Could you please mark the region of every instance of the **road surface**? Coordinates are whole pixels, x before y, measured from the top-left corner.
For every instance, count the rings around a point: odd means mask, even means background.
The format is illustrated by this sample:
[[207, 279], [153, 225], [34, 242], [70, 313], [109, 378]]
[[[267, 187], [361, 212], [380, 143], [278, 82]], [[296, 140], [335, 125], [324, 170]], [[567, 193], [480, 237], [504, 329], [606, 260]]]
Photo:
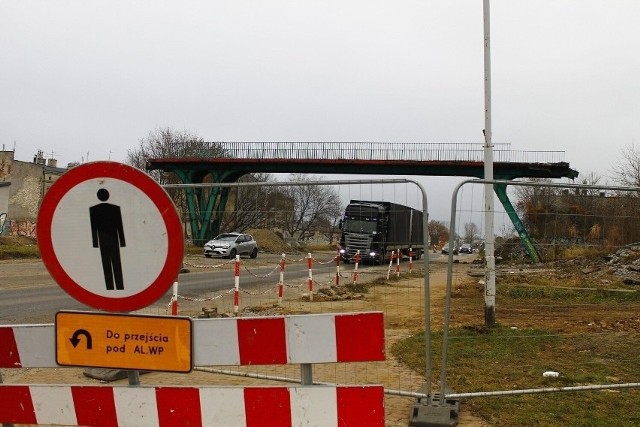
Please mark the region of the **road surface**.
[[[2, 260], [0, 264], [0, 324], [52, 323], [54, 319], [55, 313], [60, 310], [96, 310], [77, 301], [62, 290], [53, 280], [40, 260]], [[179, 274], [179, 294], [184, 297], [197, 298], [233, 288], [234, 282], [234, 263], [227, 260], [195, 257], [187, 259], [198, 264], [196, 268], [188, 267], [191, 272]], [[252, 260], [245, 258], [241, 259], [241, 289], [254, 290], [276, 285], [279, 280], [279, 255], [263, 254], [258, 259]], [[285, 284], [303, 284], [308, 276], [307, 264], [303, 255], [299, 255], [297, 262], [288, 263], [285, 268]], [[317, 257], [325, 258], [325, 262], [314, 262], [313, 271], [315, 281], [326, 281], [335, 274], [336, 268], [335, 263], [326, 261], [331, 260], [331, 255], [325, 254]], [[163, 307], [169, 302], [172, 291], [170, 287], [163, 297], [152, 306]], [[340, 264], [342, 276], [348, 278], [353, 269], [353, 264]], [[446, 256], [431, 253], [430, 258], [431, 262], [446, 262]], [[372, 266], [362, 265], [358, 269], [365, 270]]]

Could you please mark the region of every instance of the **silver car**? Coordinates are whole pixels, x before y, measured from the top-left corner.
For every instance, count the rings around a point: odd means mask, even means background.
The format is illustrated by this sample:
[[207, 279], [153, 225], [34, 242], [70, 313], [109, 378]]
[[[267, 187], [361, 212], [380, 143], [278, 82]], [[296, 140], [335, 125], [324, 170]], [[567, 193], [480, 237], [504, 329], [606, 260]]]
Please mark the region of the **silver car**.
[[227, 257], [231, 259], [235, 258], [238, 255], [247, 255], [252, 258], [256, 258], [258, 253], [257, 243], [253, 237], [249, 234], [231, 233], [224, 233], [207, 242], [204, 246], [204, 253], [205, 257]]

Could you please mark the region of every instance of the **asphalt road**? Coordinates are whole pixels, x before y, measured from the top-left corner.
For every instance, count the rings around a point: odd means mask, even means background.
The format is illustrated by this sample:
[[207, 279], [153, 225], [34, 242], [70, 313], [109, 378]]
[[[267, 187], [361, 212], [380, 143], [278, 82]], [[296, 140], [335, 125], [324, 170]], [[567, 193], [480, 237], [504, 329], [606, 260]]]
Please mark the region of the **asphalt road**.
[[[57, 310], [96, 310], [77, 301], [60, 288], [53, 280], [40, 260], [0, 261], [0, 324], [19, 324], [52, 323]], [[179, 274], [179, 294], [185, 297], [201, 297], [233, 288], [234, 282], [233, 264], [220, 268], [193, 268], [191, 272]], [[245, 264], [249, 270], [241, 269], [241, 288], [253, 290], [267, 286], [274, 286], [279, 280], [278, 255], [265, 255], [256, 260], [248, 260]], [[285, 271], [285, 283], [292, 284], [304, 283], [308, 275], [306, 262], [287, 264]], [[328, 278], [335, 273], [335, 263], [315, 263], [313, 269], [314, 278], [322, 277]], [[166, 293], [152, 307], [164, 307], [170, 299], [172, 291], [170, 286]], [[353, 269], [353, 264], [341, 264], [341, 272], [347, 276]], [[441, 262], [446, 261], [446, 257], [439, 254], [430, 254], [430, 261]], [[225, 262], [220, 260], [207, 260], [219, 264]], [[360, 269], [372, 268], [371, 266], [361, 265]]]
[[[3, 261], [0, 265], [0, 324], [49, 323], [53, 321], [56, 312], [60, 310], [96, 310], [75, 300], [56, 284], [46, 270], [42, 262], [33, 260], [27, 261], [20, 260], [15, 262]], [[200, 297], [204, 295], [230, 289], [234, 287], [234, 278], [233, 265], [223, 269], [206, 269], [202, 271], [193, 271], [179, 275], [179, 294], [186, 297]], [[251, 268], [255, 275], [241, 269], [242, 289], [255, 289], [268, 283], [270, 287], [279, 281], [279, 268], [266, 278], [257, 276], [264, 276], [278, 266], [277, 256], [269, 267], [261, 267], [255, 263]], [[309, 275], [306, 263], [287, 265], [285, 271], [285, 283], [303, 282]], [[325, 274], [335, 271], [335, 264], [314, 265], [314, 275]], [[166, 305], [170, 298], [172, 291], [170, 286], [164, 297], [159, 299], [159, 305]], [[342, 265], [341, 269], [348, 271], [353, 269], [353, 265]]]

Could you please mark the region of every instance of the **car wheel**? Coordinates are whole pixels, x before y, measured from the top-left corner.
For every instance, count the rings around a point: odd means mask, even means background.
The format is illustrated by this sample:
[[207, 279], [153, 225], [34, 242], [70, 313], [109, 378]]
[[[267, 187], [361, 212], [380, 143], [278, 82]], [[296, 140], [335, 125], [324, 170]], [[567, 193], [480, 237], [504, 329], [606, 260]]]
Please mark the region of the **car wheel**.
[[235, 259], [237, 254], [237, 253], [236, 249], [231, 249], [230, 253], [229, 254], [229, 259]]
[[204, 254], [206, 258], [210, 258], [213, 256], [210, 254], [205, 254], [207, 253]]
[[250, 258], [255, 259], [257, 256], [258, 252], [257, 248], [254, 248], [252, 252], [250, 254]]

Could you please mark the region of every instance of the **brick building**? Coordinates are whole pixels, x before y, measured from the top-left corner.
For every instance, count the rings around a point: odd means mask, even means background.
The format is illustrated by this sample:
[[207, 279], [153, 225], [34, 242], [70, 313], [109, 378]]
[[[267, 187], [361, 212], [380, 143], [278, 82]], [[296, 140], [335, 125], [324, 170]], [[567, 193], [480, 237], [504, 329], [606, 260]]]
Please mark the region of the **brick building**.
[[13, 151], [0, 151], [0, 235], [23, 235], [37, 238], [36, 222], [39, 209], [43, 196], [50, 187], [67, 169], [57, 167], [56, 159], [45, 159], [41, 150], [34, 157], [32, 162], [27, 162], [15, 160]]

